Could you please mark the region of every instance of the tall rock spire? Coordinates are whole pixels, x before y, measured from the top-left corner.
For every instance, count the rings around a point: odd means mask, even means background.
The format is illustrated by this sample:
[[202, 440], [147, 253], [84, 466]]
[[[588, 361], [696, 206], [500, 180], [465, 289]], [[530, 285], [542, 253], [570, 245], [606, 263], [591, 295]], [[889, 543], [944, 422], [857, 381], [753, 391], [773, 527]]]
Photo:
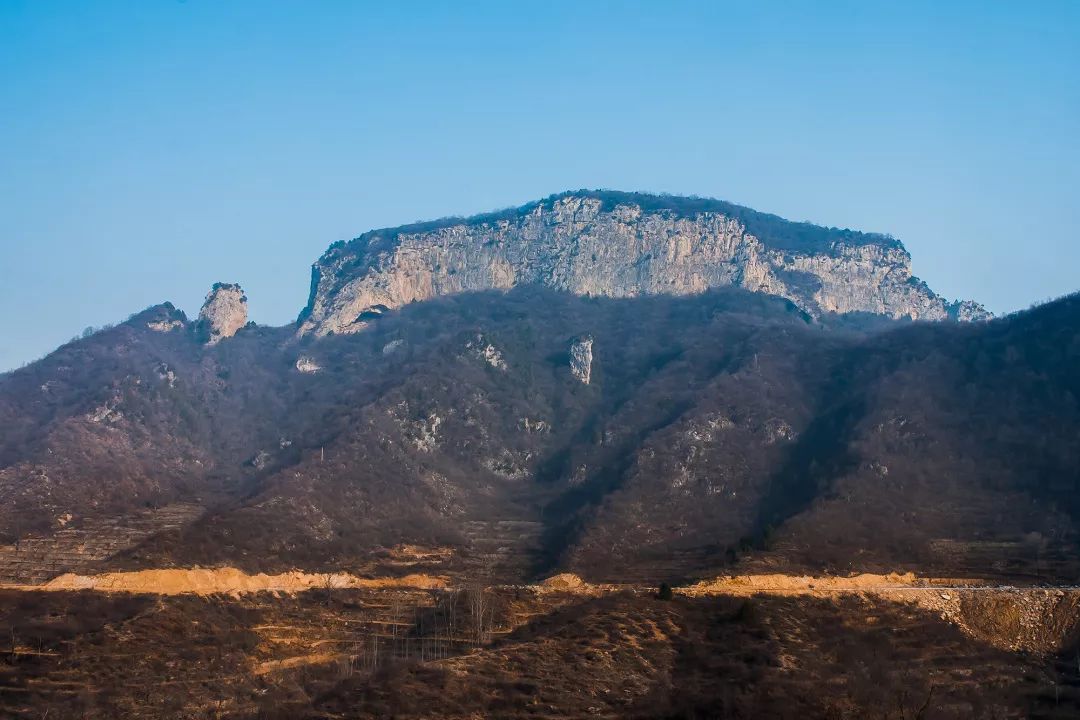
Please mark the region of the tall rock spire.
[[207, 337], [207, 344], [212, 345], [232, 336], [247, 323], [247, 298], [239, 284], [223, 283], [215, 283], [207, 296], [199, 314], [200, 327]]

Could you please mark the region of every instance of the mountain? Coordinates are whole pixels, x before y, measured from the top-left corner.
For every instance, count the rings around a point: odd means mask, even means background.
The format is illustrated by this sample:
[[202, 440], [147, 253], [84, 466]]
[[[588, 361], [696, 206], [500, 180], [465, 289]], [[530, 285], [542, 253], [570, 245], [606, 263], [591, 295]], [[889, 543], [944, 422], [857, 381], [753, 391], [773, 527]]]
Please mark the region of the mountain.
[[910, 275], [908, 254], [891, 238], [788, 222], [716, 201], [606, 193], [570, 193], [497, 215], [377, 232], [332, 247], [315, 266], [312, 299], [296, 325], [270, 329], [246, 322], [247, 297], [237, 285], [217, 284], [196, 322], [166, 302], [0, 378], [0, 533], [0, 581], [38, 581], [68, 571], [220, 564], [250, 571], [341, 570], [373, 574], [428, 572], [515, 582], [569, 569], [595, 581], [650, 582], [708, 577], [726, 569], [803, 572], [908, 571], [936, 576], [1069, 581], [1077, 580], [1080, 471], [1080, 296], [990, 322], [952, 322], [951, 317], [983, 317], [975, 304], [948, 304]]
[[311, 297], [300, 317], [300, 334], [354, 333], [385, 310], [447, 294], [535, 285], [586, 296], [623, 297], [662, 294], [688, 295], [719, 287], [734, 286], [788, 298], [815, 318], [830, 313], [864, 312], [911, 319], [987, 319], [988, 313], [975, 302], [946, 302], [911, 274], [910, 256], [900, 242], [890, 237], [797, 223], [716, 200], [605, 191], [581, 191], [561, 194], [511, 210], [463, 219], [450, 219], [371, 232], [332, 246], [313, 267]]

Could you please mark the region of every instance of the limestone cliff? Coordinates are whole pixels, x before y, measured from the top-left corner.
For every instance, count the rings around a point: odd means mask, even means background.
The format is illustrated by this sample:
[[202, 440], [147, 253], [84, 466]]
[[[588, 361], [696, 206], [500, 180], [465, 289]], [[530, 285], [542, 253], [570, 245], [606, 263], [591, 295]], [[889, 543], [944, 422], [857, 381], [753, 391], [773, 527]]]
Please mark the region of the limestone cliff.
[[301, 335], [356, 332], [388, 309], [445, 294], [539, 284], [576, 294], [621, 297], [663, 293], [683, 295], [729, 285], [786, 297], [814, 317], [829, 313], [864, 312], [911, 319], [981, 319], [989, 316], [977, 303], [948, 303], [911, 274], [910, 256], [900, 242], [888, 236], [795, 223], [720, 201], [604, 191], [580, 191], [554, 196], [516, 209], [465, 219], [452, 219], [366, 233], [353, 241], [336, 243], [314, 264], [310, 299], [300, 318]]
[[212, 345], [224, 339], [231, 337], [247, 323], [247, 299], [239, 284], [216, 283], [207, 295], [199, 315], [200, 330], [207, 336], [207, 344]]

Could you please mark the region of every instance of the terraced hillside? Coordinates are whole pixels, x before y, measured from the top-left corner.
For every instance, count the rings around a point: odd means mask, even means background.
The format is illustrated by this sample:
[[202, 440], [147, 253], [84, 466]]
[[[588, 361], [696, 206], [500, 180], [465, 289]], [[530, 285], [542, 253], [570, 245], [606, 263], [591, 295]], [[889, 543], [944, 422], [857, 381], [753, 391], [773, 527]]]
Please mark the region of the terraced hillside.
[[134, 547], [155, 534], [177, 529], [191, 522], [199, 516], [203, 510], [200, 506], [189, 504], [173, 504], [158, 509], [146, 510], [111, 518], [91, 518], [79, 527], [66, 527], [47, 536], [29, 536], [20, 539], [16, 545], [0, 546], [0, 584], [39, 584], [64, 573], [91, 573], [106, 561]]
[[[263, 593], [160, 596], [87, 591], [9, 591], [0, 594], [0, 612], [9, 624], [12, 646], [0, 659], [0, 712], [12, 718], [66, 717], [370, 718], [573, 717], [632, 718], [678, 717], [931, 718], [1073, 717], [1080, 708], [1080, 678], [1075, 669], [1080, 592], [934, 586], [898, 576], [870, 578], [727, 578], [677, 591], [671, 600], [657, 599], [653, 588], [589, 586], [573, 576], [559, 576], [536, 586], [359, 589], [317, 588], [293, 594]], [[1017, 625], [1016, 618], [1032, 608], [1040, 609]]]

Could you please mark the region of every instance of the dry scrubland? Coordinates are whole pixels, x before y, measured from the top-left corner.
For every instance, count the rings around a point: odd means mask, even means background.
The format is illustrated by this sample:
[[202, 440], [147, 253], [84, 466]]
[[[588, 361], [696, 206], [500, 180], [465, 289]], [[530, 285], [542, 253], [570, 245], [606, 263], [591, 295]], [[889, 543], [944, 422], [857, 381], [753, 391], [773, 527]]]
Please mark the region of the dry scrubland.
[[[608, 717], [945, 718], [1075, 717], [1080, 711], [1077, 624], [1080, 590], [966, 588], [905, 575], [840, 577], [732, 576], [675, 589], [671, 599], [659, 599], [654, 589], [591, 584], [567, 573], [531, 586], [447, 587], [443, 581], [422, 577], [353, 582], [343, 575], [252, 578], [236, 571], [162, 571], [60, 579], [48, 589], [10, 589], [0, 592], [0, 612], [11, 638], [0, 661], [0, 712], [9, 717], [344, 718]], [[158, 595], [143, 592], [150, 578], [162, 583]]]

